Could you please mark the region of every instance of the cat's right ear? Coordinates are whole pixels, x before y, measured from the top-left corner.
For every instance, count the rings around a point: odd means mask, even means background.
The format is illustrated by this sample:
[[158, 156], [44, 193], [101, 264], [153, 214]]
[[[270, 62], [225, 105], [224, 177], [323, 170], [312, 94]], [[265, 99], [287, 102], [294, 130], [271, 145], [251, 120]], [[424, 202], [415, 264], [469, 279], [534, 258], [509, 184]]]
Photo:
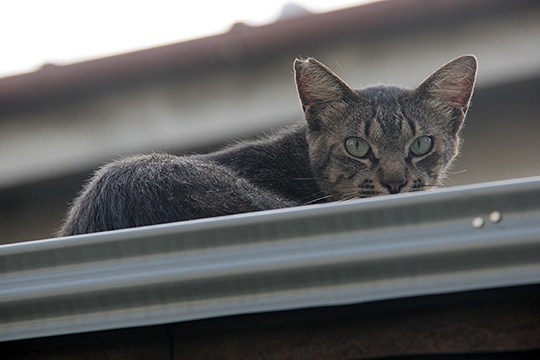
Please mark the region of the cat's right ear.
[[327, 67], [318, 61], [312, 58], [304, 59], [296, 59], [294, 63], [295, 77], [298, 94], [302, 105], [306, 120], [312, 130], [316, 130], [326, 122], [331, 121], [342, 114], [349, 101], [358, 97], [350, 87]]

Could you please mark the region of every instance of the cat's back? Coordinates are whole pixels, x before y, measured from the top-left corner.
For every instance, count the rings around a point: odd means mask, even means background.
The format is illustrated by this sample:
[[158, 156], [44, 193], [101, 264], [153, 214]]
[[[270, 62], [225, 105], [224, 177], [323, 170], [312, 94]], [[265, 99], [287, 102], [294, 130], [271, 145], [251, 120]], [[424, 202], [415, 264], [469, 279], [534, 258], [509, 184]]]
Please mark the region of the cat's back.
[[209, 160], [194, 156], [178, 156], [167, 154], [149, 154], [129, 157], [106, 164], [96, 172], [72, 206], [64, 224], [58, 235], [63, 236], [165, 223], [289, 206], [293, 205], [276, 195], [260, 189], [229, 168]]
[[96, 184], [92, 190], [102, 192], [102, 196], [111, 197], [118, 193], [131, 198], [138, 198], [145, 195], [149, 192], [159, 193], [160, 188], [169, 187], [194, 186], [192, 178], [196, 177], [199, 181], [203, 178], [198, 174], [205, 173], [211, 173], [217, 171], [227, 171], [214, 164], [188, 156], [177, 156], [170, 154], [153, 153], [144, 155], [137, 155], [114, 161], [105, 165], [97, 170], [90, 184]]
[[[179, 216], [176, 210], [173, 214], [167, 214], [163, 211], [171, 201], [172, 193], [164, 189], [181, 188], [184, 183], [190, 184], [186, 176], [186, 181], [182, 180], [181, 174], [188, 174], [201, 171], [205, 164], [201, 164], [188, 157], [182, 157], [166, 154], [150, 154], [133, 156], [111, 162], [98, 169], [74, 202], [69, 212], [65, 222], [58, 234], [64, 236], [146, 225], [152, 223], [152, 219], [157, 219], [164, 216], [171, 219]], [[155, 206], [157, 202], [162, 202], [161, 206]], [[159, 223], [166, 222], [164, 217]]]

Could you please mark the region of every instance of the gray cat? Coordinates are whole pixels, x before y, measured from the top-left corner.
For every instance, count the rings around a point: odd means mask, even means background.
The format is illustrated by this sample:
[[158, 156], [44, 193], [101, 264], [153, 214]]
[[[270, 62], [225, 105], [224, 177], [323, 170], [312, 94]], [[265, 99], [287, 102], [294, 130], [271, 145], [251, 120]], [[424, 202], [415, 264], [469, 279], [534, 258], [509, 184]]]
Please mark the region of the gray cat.
[[190, 156], [155, 154], [135, 156], [110, 163], [98, 170], [74, 202], [58, 235], [64, 236], [255, 211], [429, 189], [438, 186], [458, 152], [460, 145], [459, 134], [467, 112], [475, 81], [477, 65], [476, 57], [467, 55], [454, 59], [437, 70], [415, 89], [381, 85], [354, 90], [316, 59], [296, 60], [294, 64], [296, 83], [306, 122], [251, 141], [247, 141], [214, 153]]

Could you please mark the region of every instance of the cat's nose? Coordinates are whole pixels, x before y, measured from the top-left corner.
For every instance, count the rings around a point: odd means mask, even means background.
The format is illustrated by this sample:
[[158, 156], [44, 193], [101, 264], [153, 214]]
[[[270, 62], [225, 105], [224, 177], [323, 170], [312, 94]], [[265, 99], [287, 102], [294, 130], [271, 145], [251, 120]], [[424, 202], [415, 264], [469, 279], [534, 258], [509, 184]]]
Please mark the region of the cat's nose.
[[391, 194], [396, 194], [400, 192], [406, 184], [406, 180], [405, 179], [401, 179], [399, 180], [385, 181], [381, 181], [381, 183], [390, 193]]

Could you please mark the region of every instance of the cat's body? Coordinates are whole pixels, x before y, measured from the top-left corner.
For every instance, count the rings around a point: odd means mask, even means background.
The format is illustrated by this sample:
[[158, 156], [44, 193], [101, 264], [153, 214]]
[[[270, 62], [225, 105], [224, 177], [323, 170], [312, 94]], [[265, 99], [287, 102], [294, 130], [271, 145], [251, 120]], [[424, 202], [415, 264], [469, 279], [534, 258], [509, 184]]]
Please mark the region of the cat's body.
[[182, 157], [163, 154], [142, 155], [120, 160], [106, 165], [98, 171], [75, 201], [59, 234], [63, 236], [255, 211], [287, 207], [318, 202], [335, 201], [386, 194], [427, 189], [438, 185], [459, 149], [459, 133], [468, 108], [476, 73], [476, 59], [465, 55], [443, 66], [415, 89], [381, 85], [354, 91], [322, 64], [312, 59], [295, 61], [296, 80], [306, 122], [256, 140], [243, 142], [215, 153]]
[[[310, 172], [304, 126], [296, 126], [262, 139], [243, 143], [216, 153], [204, 155], [178, 156], [163, 154], [154, 154], [135, 156], [108, 164], [99, 170], [74, 204], [62, 231], [62, 235], [77, 234], [193, 219], [295, 206], [315, 200], [319, 191]], [[284, 158], [291, 161], [284, 165]]]

